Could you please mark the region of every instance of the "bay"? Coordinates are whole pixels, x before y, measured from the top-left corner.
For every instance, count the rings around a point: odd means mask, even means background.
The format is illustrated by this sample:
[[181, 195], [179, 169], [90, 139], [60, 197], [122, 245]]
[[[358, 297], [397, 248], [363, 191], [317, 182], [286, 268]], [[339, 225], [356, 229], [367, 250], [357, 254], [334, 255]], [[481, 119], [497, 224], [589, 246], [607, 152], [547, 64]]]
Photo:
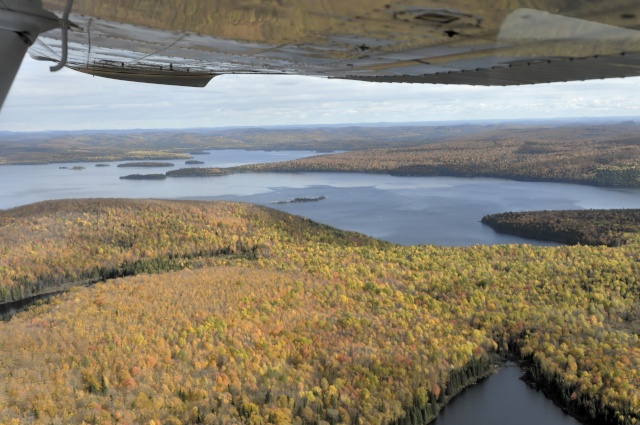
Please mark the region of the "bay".
[[[117, 168], [118, 162], [110, 163], [110, 167], [95, 167], [95, 163], [79, 163], [0, 167], [0, 208], [4, 209], [49, 199], [108, 197], [217, 200], [228, 200], [254, 203], [275, 208], [345, 230], [354, 230], [374, 237], [401, 244], [433, 244], [447, 246], [466, 246], [480, 244], [528, 243], [538, 245], [552, 245], [556, 244], [499, 234], [479, 221], [484, 215], [498, 212], [555, 209], [569, 209], [640, 208], [640, 189], [601, 188], [571, 184], [526, 182], [484, 178], [402, 177], [355, 173], [250, 173], [208, 178], [171, 178], [160, 181], [119, 180], [120, 176], [136, 173], [163, 173], [171, 169], [187, 167], [183, 161], [172, 161], [176, 166], [171, 168]], [[309, 151], [268, 152], [263, 151], [224, 150], [194, 157], [209, 167], [225, 167], [243, 164], [287, 160], [315, 155]], [[317, 202], [276, 204], [283, 201], [304, 197], [310, 198], [327, 197]], [[85, 166], [84, 170], [59, 169], [63, 166], [70, 168], [77, 165]]]
[[551, 400], [546, 398], [543, 393], [532, 389], [526, 383], [519, 379], [522, 374], [521, 368], [512, 363], [508, 363], [495, 374], [478, 384], [465, 390], [448, 403], [435, 420], [432, 425], [577, 425], [581, 423], [555, 406]]

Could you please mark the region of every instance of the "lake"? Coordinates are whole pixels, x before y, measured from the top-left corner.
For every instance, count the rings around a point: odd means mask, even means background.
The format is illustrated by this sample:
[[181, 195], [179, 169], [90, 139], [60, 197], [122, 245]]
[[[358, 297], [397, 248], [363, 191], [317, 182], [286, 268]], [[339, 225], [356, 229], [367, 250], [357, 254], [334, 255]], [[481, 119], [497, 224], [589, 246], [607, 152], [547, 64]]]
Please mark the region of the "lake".
[[[289, 173], [243, 174], [209, 178], [172, 178], [161, 181], [143, 181], [119, 180], [120, 176], [131, 174], [163, 173], [170, 169], [186, 167], [181, 159], [173, 168], [117, 168], [118, 162], [110, 163], [111, 167], [95, 167], [95, 163], [22, 166], [0, 166], [0, 208], [5, 209], [48, 199], [101, 197], [228, 200], [258, 203], [344, 229], [358, 231], [375, 237], [402, 244], [466, 245], [508, 243], [544, 243], [496, 233], [478, 221], [485, 215], [498, 212], [549, 209], [611, 208], [640, 208], [640, 189], [608, 189], [566, 184], [519, 182], [496, 179], [401, 177], [381, 175], [334, 173]], [[554, 406], [552, 402], [519, 380], [521, 369], [511, 365], [459, 395], [442, 411], [435, 425], [486, 425], [519, 424], [574, 425], [579, 423]], [[224, 167], [252, 163], [286, 160], [315, 155], [315, 152], [277, 152], [226, 150], [195, 156], [209, 167]], [[295, 198], [327, 197], [316, 202], [273, 204]], [[77, 165], [85, 166], [84, 170], [59, 169]]]
[[[343, 229], [357, 231], [374, 237], [401, 244], [433, 244], [451, 246], [459, 245], [525, 243], [544, 245], [552, 244], [497, 233], [479, 221], [484, 215], [498, 212], [551, 209], [640, 208], [640, 189], [609, 189], [570, 184], [519, 182], [499, 179], [431, 177], [404, 177], [351, 173], [251, 173], [209, 178], [171, 178], [160, 181], [119, 180], [120, 176], [131, 174], [163, 173], [171, 169], [187, 167], [182, 160], [174, 160], [175, 168], [117, 168], [118, 162], [112, 162], [110, 167], [95, 167], [95, 163], [79, 163], [24, 166], [0, 166], [0, 208], [4, 209], [49, 199], [102, 197], [227, 200], [249, 202], [269, 206]], [[224, 150], [194, 157], [208, 167], [225, 167], [251, 163], [281, 161], [316, 155], [310, 151], [278, 152], [234, 150]], [[318, 202], [273, 204], [298, 197], [321, 197], [327, 198]], [[60, 169], [61, 166], [71, 167], [83, 165], [85, 170]]]

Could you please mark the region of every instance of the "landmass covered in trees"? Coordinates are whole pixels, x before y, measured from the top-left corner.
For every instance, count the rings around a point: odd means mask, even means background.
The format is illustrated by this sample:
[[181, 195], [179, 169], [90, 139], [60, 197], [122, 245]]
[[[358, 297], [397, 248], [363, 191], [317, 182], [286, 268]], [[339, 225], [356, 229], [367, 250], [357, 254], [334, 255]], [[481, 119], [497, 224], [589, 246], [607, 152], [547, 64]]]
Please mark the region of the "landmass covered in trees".
[[73, 200], [40, 203], [0, 212], [0, 273], [4, 296], [23, 297], [39, 284], [134, 275], [73, 289], [0, 325], [0, 423], [128, 423], [421, 424], [433, 418], [447, 398], [491, 371], [494, 358], [513, 354], [529, 362], [529, 377], [576, 414], [600, 423], [635, 424], [640, 414], [640, 299], [640, 236], [631, 234], [622, 247], [588, 246], [538, 247], [523, 245], [461, 247], [400, 246], [341, 231], [264, 207], [230, 203], [111, 200]]
[[552, 141], [559, 142], [575, 142], [574, 147], [579, 147], [581, 141], [594, 142], [605, 140], [632, 144], [637, 138], [637, 126], [633, 122], [592, 124], [538, 123], [412, 125], [400, 126], [362, 126], [303, 128], [254, 128], [220, 129], [153, 130], [5, 133], [0, 135], [0, 164], [32, 164], [62, 162], [95, 162], [100, 161], [190, 159], [191, 155], [199, 155], [215, 149], [300, 150], [327, 152], [339, 150], [359, 150], [377, 148], [413, 147], [438, 142], [502, 141], [507, 140], [524, 141], [522, 153], [538, 154], [548, 152], [550, 148], [543, 146], [543, 151], [539, 152], [538, 142]]
[[512, 234], [533, 239], [554, 241], [567, 244], [619, 246], [627, 243], [627, 238], [634, 238], [636, 234], [640, 233], [640, 209], [611, 209], [609, 210], [572, 210], [550, 211], [515, 212], [500, 213], [483, 217], [482, 222], [490, 226], [498, 232]]
[[0, 164], [31, 164], [82, 161], [86, 162], [143, 159], [155, 160], [164, 159], [190, 159], [191, 155], [207, 154], [207, 150], [224, 149], [303, 150], [324, 151], [362, 149], [392, 146], [408, 146], [442, 140], [483, 130], [484, 126], [476, 125], [462, 126], [418, 126], [370, 127], [280, 128], [200, 129], [162, 130], [98, 131], [19, 133], [7, 133], [0, 135]]
[[197, 167], [195, 168], [187, 168], [168, 171], [166, 174], [167, 177], [211, 177], [228, 175], [232, 173], [229, 169], [219, 168], [205, 168]]
[[120, 179], [131, 180], [164, 180], [168, 177], [164, 174], [133, 174], [131, 175], [121, 176]]
[[322, 195], [324, 196], [312, 197], [297, 197], [282, 201], [275, 201], [271, 203], [273, 204], [282, 204], [299, 203], [316, 202], [321, 201], [326, 199], [326, 196]]
[[640, 187], [640, 141], [635, 132], [617, 138], [605, 133], [568, 133], [565, 128], [553, 130], [498, 132], [487, 135], [482, 134], [458, 140], [404, 148], [375, 149], [312, 157], [283, 162], [247, 165], [229, 170], [235, 172], [342, 172], [381, 173], [405, 176], [491, 177], [530, 181], [544, 181], [578, 183], [600, 186]]

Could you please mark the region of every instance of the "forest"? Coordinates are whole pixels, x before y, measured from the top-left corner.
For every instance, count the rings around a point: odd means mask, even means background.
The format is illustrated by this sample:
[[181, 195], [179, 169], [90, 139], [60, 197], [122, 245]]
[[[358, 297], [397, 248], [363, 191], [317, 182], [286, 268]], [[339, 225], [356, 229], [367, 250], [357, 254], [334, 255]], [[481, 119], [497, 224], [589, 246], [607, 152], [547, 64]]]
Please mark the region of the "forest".
[[475, 125], [451, 126], [421, 126], [364, 127], [360, 126], [308, 128], [262, 128], [166, 130], [94, 131], [22, 133], [0, 133], [0, 164], [36, 164], [62, 162], [81, 162], [131, 160], [189, 159], [194, 155], [200, 155], [204, 151], [218, 149], [299, 150], [323, 151], [365, 149], [375, 147], [408, 146], [445, 140], [483, 130], [483, 126]]
[[[379, 173], [403, 176], [489, 177], [528, 181], [542, 181], [576, 183], [600, 186], [640, 187], [640, 141], [636, 134], [620, 132], [617, 137], [606, 132], [595, 132], [579, 127], [572, 134], [568, 128], [558, 128], [550, 130], [494, 131], [487, 134], [476, 134], [451, 141], [433, 143], [412, 147], [373, 149], [318, 156], [277, 163], [248, 165], [228, 169], [234, 172], [340, 172]], [[636, 127], [621, 126], [624, 129]]]
[[166, 177], [209, 177], [222, 176], [232, 174], [229, 170], [221, 168], [212, 168], [196, 167], [194, 168], [187, 168], [172, 170], [165, 173]]
[[640, 413], [640, 291], [640, 233], [624, 233], [625, 243], [617, 247], [576, 245], [556, 247], [509, 245], [462, 247], [401, 246], [346, 232], [264, 207], [228, 202], [182, 202], [110, 199], [49, 201], [0, 212], [0, 284], [6, 301], [63, 285], [74, 285], [68, 291], [0, 323], [0, 423], [231, 424], [424, 424], [433, 418], [452, 395], [493, 371], [501, 358], [510, 357], [524, 361], [529, 379], [563, 406], [586, 421], [607, 424], [636, 424]]
[[118, 178], [122, 179], [127, 180], [164, 180], [168, 177], [164, 174], [133, 174], [129, 175], [121, 176]]
[[640, 233], [640, 209], [611, 209], [609, 210], [571, 210], [549, 211], [513, 212], [494, 214], [483, 217], [482, 222], [488, 225], [498, 232], [516, 235], [532, 239], [553, 241], [571, 245], [592, 245], [619, 246], [627, 243], [627, 235], [632, 235]]
[[[600, 149], [603, 142], [611, 140], [613, 145], [626, 146], [631, 156], [637, 143], [637, 125], [633, 122], [578, 123], [546, 122], [453, 124], [449, 123], [393, 126], [389, 124], [373, 126], [359, 125], [331, 127], [234, 128], [224, 129], [93, 131], [21, 133], [0, 133], [0, 165], [13, 164], [35, 164], [65, 162], [98, 162], [128, 160], [149, 160], [188, 159], [207, 150], [226, 149], [271, 150], [305, 150], [322, 152], [349, 151], [383, 148], [410, 148], [442, 142], [485, 143], [511, 141], [523, 143], [516, 153], [532, 155], [555, 153], [553, 144], [558, 144], [560, 153], [566, 158], [568, 152], [583, 150], [582, 141], [586, 142], [585, 149], [599, 143], [595, 149]], [[441, 166], [451, 168], [451, 172], [459, 172], [455, 163], [443, 156]], [[426, 169], [397, 171], [407, 174], [426, 173]], [[620, 155], [620, 148], [615, 152], [605, 149], [603, 153]], [[574, 159], [581, 161], [582, 153], [576, 152]], [[602, 169], [603, 178], [607, 178], [607, 169]], [[433, 164], [417, 162], [426, 167]], [[411, 162], [403, 165], [412, 166], [417, 164]], [[374, 169], [374, 163], [366, 168]]]

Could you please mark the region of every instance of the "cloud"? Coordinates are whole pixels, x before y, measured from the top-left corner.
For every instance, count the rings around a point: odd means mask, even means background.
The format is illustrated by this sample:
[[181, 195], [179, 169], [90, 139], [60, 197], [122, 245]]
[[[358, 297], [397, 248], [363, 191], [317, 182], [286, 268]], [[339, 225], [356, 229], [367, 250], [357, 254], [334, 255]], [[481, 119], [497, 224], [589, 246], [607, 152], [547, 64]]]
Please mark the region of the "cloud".
[[25, 131], [51, 130], [203, 127], [376, 122], [429, 121], [485, 119], [550, 118], [566, 116], [617, 116], [640, 115], [640, 99], [633, 95], [640, 79], [634, 78], [510, 87], [486, 87], [371, 83], [298, 76], [227, 75], [217, 77], [204, 89], [151, 85], [101, 79], [66, 69], [54, 74], [48, 73], [48, 64], [26, 58], [0, 115], [0, 130]]

